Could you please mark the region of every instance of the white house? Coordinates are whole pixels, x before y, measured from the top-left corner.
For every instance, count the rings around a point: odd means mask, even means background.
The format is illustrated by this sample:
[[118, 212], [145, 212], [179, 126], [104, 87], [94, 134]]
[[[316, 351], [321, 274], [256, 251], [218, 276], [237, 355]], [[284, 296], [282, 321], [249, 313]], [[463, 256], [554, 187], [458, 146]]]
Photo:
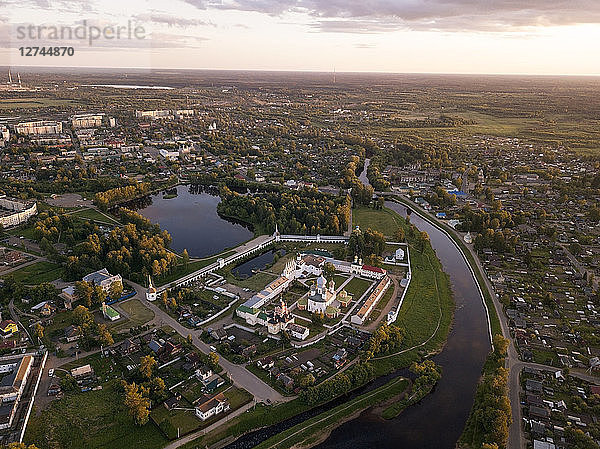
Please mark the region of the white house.
[[94, 285], [98, 285], [102, 287], [107, 293], [114, 282], [122, 282], [122, 278], [119, 274], [115, 275], [110, 274], [106, 268], [97, 271], [89, 274], [83, 277], [83, 281], [90, 283]]
[[219, 393], [212, 397], [206, 396], [201, 398], [198, 404], [195, 408], [195, 413], [197, 417], [204, 421], [211, 417], [219, 414], [229, 410], [230, 406], [228, 399], [221, 393]]

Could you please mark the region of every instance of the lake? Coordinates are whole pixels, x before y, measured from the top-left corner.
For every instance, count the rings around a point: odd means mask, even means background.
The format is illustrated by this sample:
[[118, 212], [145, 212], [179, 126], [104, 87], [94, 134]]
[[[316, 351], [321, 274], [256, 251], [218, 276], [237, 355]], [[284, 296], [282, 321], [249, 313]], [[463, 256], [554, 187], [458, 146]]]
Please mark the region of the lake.
[[[191, 257], [207, 257], [236, 246], [250, 239], [254, 236], [253, 232], [246, 226], [220, 217], [216, 211], [221, 198], [213, 192], [209, 193], [196, 186], [188, 186], [180, 185], [168, 191], [169, 196], [164, 197], [166, 192], [161, 192], [131, 203], [127, 205], [168, 231], [172, 237], [173, 241], [171, 247], [175, 251], [180, 252], [186, 249]], [[177, 195], [172, 198], [168, 198], [173, 194]]]

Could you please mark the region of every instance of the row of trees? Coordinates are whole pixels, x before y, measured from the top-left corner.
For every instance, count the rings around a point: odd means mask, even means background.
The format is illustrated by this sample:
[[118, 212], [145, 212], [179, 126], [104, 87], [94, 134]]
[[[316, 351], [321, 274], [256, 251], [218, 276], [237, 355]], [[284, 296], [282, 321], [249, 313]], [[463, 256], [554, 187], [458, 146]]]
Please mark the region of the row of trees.
[[103, 210], [106, 210], [110, 207], [120, 202], [131, 200], [147, 194], [151, 188], [150, 183], [145, 182], [141, 183], [121, 187], [118, 187], [101, 192], [96, 193], [94, 200], [94, 204]]
[[75, 295], [78, 300], [82, 300], [88, 308], [94, 306], [99, 306], [106, 300], [107, 296], [112, 299], [116, 299], [120, 298], [123, 292], [123, 285], [121, 281], [116, 281], [112, 283], [107, 293], [101, 286], [92, 284], [84, 281], [77, 281], [74, 285]]
[[507, 445], [509, 427], [512, 421], [510, 402], [508, 396], [508, 370], [504, 368], [504, 361], [506, 357], [509, 341], [499, 334], [493, 336], [494, 350], [490, 355], [487, 364], [495, 368], [484, 374], [481, 382], [477, 388], [474, 405], [462, 435], [459, 442], [459, 447], [478, 449], [485, 446], [503, 448]]
[[309, 387], [300, 393], [300, 399], [307, 404], [312, 405], [328, 401], [348, 392], [364, 384], [373, 378], [375, 374], [373, 366], [368, 363], [357, 363], [342, 373], [340, 373], [317, 385]]

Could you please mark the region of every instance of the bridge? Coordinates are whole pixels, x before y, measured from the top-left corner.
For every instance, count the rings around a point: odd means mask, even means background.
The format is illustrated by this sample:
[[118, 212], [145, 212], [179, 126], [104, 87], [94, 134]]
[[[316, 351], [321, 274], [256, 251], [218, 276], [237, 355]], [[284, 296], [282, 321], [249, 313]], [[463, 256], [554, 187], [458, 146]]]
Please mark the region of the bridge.
[[234, 249], [235, 253], [227, 257], [217, 259], [217, 261], [210, 264], [180, 278], [167, 285], [156, 288], [158, 293], [174, 286], [183, 286], [188, 285], [198, 280], [219, 269], [252, 255], [260, 252], [271, 245], [276, 242], [297, 242], [320, 243], [347, 243], [350, 237], [342, 236], [280, 235], [277, 231], [271, 236], [260, 236], [246, 243], [239, 246]]

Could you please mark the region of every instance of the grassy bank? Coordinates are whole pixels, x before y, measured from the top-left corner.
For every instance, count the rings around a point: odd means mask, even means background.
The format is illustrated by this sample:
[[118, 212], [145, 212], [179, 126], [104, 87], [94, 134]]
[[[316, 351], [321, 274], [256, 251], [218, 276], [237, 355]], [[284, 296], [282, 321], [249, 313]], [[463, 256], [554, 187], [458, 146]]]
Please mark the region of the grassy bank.
[[498, 315], [499, 311], [496, 310], [490, 293], [486, 286], [485, 278], [474, 258], [471, 252], [462, 239], [458, 237], [453, 229], [443, 223], [441, 223], [430, 216], [417, 210], [414, 204], [402, 198], [392, 198], [396, 201], [410, 207], [416, 213], [421, 217], [431, 223], [431, 224], [440, 228], [447, 232], [448, 234], [461, 250], [465, 256], [475, 275], [475, 277], [482, 291], [485, 303], [488, 309], [491, 330], [493, 335], [501, 333], [500, 321]]
[[349, 401], [286, 430], [256, 446], [257, 449], [286, 448], [297, 446], [309, 446], [314, 444], [326, 437], [330, 431], [352, 416], [372, 406], [403, 393], [408, 389], [411, 381], [401, 378], [396, 378], [378, 389], [363, 394]]

